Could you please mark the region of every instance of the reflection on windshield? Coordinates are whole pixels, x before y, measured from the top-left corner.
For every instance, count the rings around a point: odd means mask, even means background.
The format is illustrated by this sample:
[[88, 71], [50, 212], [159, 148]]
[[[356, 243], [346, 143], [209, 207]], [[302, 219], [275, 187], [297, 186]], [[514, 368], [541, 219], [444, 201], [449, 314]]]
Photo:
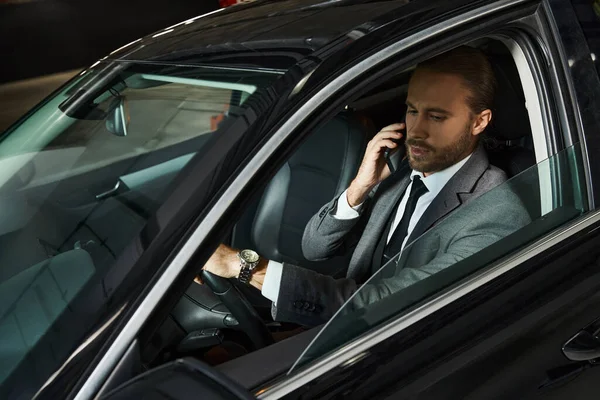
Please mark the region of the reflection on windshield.
[[[212, 155], [209, 164], [204, 157], [222, 133], [246, 111], [246, 101], [277, 79], [279, 75], [246, 69], [123, 64], [102, 62], [68, 84], [0, 138], [0, 294], [0, 398], [31, 397], [81, 343], [94, 327], [98, 328], [128, 297], [136, 294], [161, 265], [161, 260], [154, 260], [139, 267], [138, 261], [170, 218], [164, 217], [158, 222], [155, 214], [169, 199], [190, 164], [200, 162], [208, 178], [196, 178], [194, 184], [215, 180], [211, 173], [234, 140]], [[90, 341], [88, 349], [97, 343]]]
[[[462, 206], [409, 245], [387, 263], [355, 293], [327, 324], [302, 355], [290, 371], [337, 349], [374, 328], [414, 308], [433, 296], [450, 289], [466, 277], [486, 268], [510, 253], [522, 248], [536, 239], [587, 211], [587, 202], [580, 178], [582, 174], [581, 149], [576, 145], [523, 172], [474, 200]], [[509, 209], [513, 211], [492, 219], [500, 222], [487, 225], [483, 231], [470, 231], [473, 220]], [[454, 243], [451, 251], [445, 251], [453, 237], [461, 241], [458, 246]], [[423, 260], [431, 260], [424, 265]], [[502, 216], [511, 215], [510, 219]], [[437, 255], [432, 258], [432, 251]]]

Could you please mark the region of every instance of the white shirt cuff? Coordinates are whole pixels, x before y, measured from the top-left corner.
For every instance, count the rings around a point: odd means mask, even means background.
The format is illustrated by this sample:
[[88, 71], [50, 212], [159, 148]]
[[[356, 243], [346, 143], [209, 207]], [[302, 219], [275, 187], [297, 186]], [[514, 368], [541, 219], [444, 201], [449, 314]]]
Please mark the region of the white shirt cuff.
[[347, 190], [342, 193], [338, 199], [336, 212], [333, 215], [333, 217], [339, 220], [346, 220], [353, 219], [359, 217], [359, 213], [362, 207], [363, 203], [353, 207], [350, 206], [347, 199]]
[[283, 264], [270, 260], [268, 263], [266, 272], [261, 292], [264, 297], [272, 301], [276, 305], [277, 303], [282, 277]]

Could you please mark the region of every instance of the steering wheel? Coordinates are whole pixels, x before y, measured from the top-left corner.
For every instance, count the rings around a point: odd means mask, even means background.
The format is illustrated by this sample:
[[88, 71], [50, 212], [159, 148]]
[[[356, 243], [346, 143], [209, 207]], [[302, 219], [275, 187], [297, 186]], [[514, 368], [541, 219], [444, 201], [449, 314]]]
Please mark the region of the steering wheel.
[[202, 269], [201, 274], [201, 278], [206, 285], [218, 296], [236, 319], [243, 331], [247, 334], [255, 349], [259, 349], [275, 343], [266, 325], [254, 308], [242, 293], [227, 279], [218, 276]]

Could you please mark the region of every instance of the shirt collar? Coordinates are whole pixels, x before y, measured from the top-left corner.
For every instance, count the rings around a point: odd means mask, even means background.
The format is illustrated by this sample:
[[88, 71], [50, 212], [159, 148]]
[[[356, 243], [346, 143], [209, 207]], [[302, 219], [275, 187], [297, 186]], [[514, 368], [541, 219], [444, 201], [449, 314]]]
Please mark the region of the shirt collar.
[[435, 196], [441, 191], [446, 184], [455, 174], [470, 158], [472, 153], [464, 158], [464, 159], [445, 169], [434, 173], [426, 177], [424, 177], [423, 173], [418, 171], [412, 170], [410, 178], [412, 183], [414, 176], [420, 176], [421, 180], [428, 190], [428, 194]]

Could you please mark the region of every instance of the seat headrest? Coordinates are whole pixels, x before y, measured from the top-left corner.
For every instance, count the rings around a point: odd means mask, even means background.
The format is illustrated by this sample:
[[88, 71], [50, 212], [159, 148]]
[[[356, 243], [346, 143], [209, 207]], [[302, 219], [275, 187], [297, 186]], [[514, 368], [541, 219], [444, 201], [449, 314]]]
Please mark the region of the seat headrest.
[[488, 55], [496, 76], [497, 84], [497, 88], [494, 103], [492, 121], [486, 131], [487, 136], [502, 141], [515, 140], [531, 135], [531, 128], [524, 95], [521, 87], [518, 73], [511, 57], [494, 55]]

